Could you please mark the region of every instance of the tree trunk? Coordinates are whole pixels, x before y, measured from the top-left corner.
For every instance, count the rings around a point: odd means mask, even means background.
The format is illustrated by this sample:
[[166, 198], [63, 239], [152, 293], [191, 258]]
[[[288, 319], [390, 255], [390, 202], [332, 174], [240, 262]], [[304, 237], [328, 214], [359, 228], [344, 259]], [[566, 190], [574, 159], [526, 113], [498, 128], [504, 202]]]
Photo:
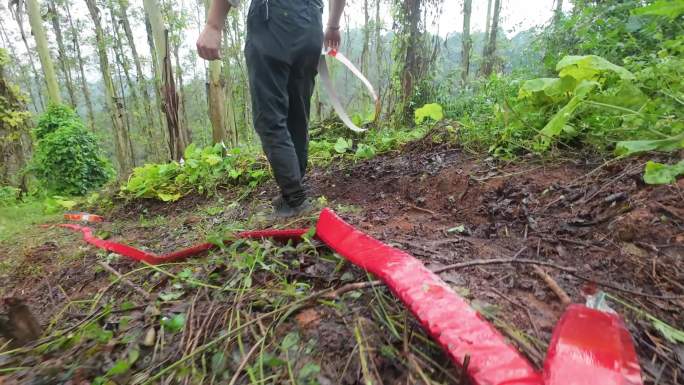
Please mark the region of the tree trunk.
[[90, 130], [94, 131], [95, 127], [94, 116], [94, 111], [89, 88], [85, 74], [84, 63], [80, 48], [80, 43], [78, 36], [79, 31], [74, 26], [69, 6], [69, 1], [65, 1], [65, 8], [67, 12], [67, 16], [71, 32], [72, 43], [75, 48], [79, 69], [81, 85], [81, 88], [85, 102], [87, 111], [89, 126]]
[[[141, 61], [136, 48], [135, 41], [127, 14], [128, 10], [128, 0], [119, 0], [119, 14], [129, 48], [130, 48], [136, 70], [137, 82], [142, 100], [145, 118], [144, 129], [146, 140], [146, 147], [147, 153], [153, 155], [154, 161], [162, 161], [162, 156], [158, 144], [157, 136], [154, 129], [155, 128], [154, 117], [150, 102], [150, 97], [146, 79], [142, 67]], [[154, 57], [154, 50], [152, 54]]]
[[563, 12], [562, 10], [563, 4], [563, 0], [556, 0], [556, 5], [554, 15], [554, 24], [557, 24], [560, 20]]
[[369, 54], [370, 36], [369, 13], [369, 8], [368, 0], [364, 0], [364, 15], [363, 38], [363, 46], [361, 54], [360, 63], [362, 73], [367, 73], [368, 68]]
[[399, 39], [401, 39], [401, 48], [398, 50], [399, 56], [395, 58], [395, 62], [399, 63], [398, 74], [400, 81], [400, 89], [394, 91], [399, 93], [399, 110], [397, 110], [399, 122], [405, 124], [411, 124], [412, 121], [411, 116], [413, 112], [413, 107], [410, 102], [415, 90], [416, 85], [419, 84], [422, 78], [422, 72], [420, 62], [420, 56], [424, 48], [421, 42], [421, 33], [419, 26], [421, 15], [421, 0], [406, 0], [401, 2], [401, 14], [399, 18]]
[[111, 117], [113, 125], [115, 147], [117, 160], [119, 168], [119, 178], [124, 179], [128, 177], [133, 165], [133, 154], [128, 133], [126, 129], [123, 110], [121, 101], [116, 92], [113, 80], [111, 75], [105, 42], [104, 33], [102, 27], [98, 8], [94, 0], [85, 0], [92, 19], [94, 24], [97, 50], [103, 81], [107, 109]]
[[43, 27], [41, 18], [40, 7], [37, 0], [27, 0], [27, 9], [29, 20], [36, 44], [36, 48], [41, 64], [47, 86], [49, 101], [57, 104], [61, 103], [61, 98], [57, 79], [50, 54], [45, 31]]
[[[28, 40], [26, 36], [26, 33], [23, 27], [22, 14], [20, 9], [15, 9], [10, 6], [10, 11], [17, 22], [22, 40], [26, 49], [27, 53], [33, 52], [28, 43]], [[41, 78], [33, 60], [33, 55], [28, 54], [28, 60], [36, 83], [40, 85], [40, 80]], [[41, 110], [45, 109], [43, 98], [42, 87], [39, 86], [37, 87], [38, 101]]]
[[489, 41], [487, 45], [487, 49], [485, 54], [482, 72], [484, 76], [489, 76], [493, 71], [495, 66], [496, 60], [496, 44], [499, 20], [500, 13], [501, 7], [501, 0], [495, 0], [494, 11], [492, 21], [491, 30], [489, 36]]
[[57, 42], [58, 52], [58, 60], [66, 85], [71, 105], [75, 108], [77, 107], [77, 101], [73, 84], [69, 62], [66, 53], [60, 22], [60, 16], [56, 5], [55, 0], [49, 0], [48, 7], [51, 21]]
[[161, 139], [160, 148], [165, 147], [167, 149], [162, 151], [166, 160], [171, 159], [170, 152], [167, 152], [168, 148], [168, 140], [167, 136], [168, 132], [166, 125], [166, 121], [164, 117], [164, 100], [161, 92], [163, 87], [162, 84], [161, 71], [158, 63], [156, 59], [158, 54], [154, 41], [152, 29], [148, 14], [144, 15], [147, 41], [151, 54], [152, 72], [152, 77], [154, 86], [156, 101], [156, 105], [161, 107], [153, 109], [159, 121], [160, 133]]
[[172, 159], [180, 160], [183, 154], [184, 149], [189, 143], [189, 138], [186, 131], [180, 124], [178, 107], [179, 100], [175, 85], [168, 42], [168, 30], [164, 27], [162, 17], [161, 10], [156, 0], [143, 0], [143, 4], [146, 14], [149, 18], [152, 34], [156, 51], [157, 70], [156, 77], [162, 80], [163, 87], [161, 94], [163, 98], [162, 109], [166, 117], [167, 126], [169, 137], [169, 148]]
[[[484, 33], [482, 49], [482, 61], [484, 62], [486, 55], [488, 47], [489, 37], [491, 27], [491, 23], [492, 11], [493, 0], [488, 0], [487, 15], [486, 21], [486, 25]], [[480, 72], [482, 72], [482, 68], [483, 64], [480, 64]]]
[[462, 63], [462, 68], [461, 79], [463, 85], [467, 84], [469, 74], [470, 62], [470, 53], [472, 45], [472, 39], [470, 33], [470, 22], [472, 10], [472, 0], [464, 0], [463, 15], [464, 13], [463, 21], [462, 44], [462, 55], [461, 59]]
[[179, 49], [180, 43], [178, 43], [173, 45], [175, 61], [175, 69], [176, 81], [178, 82], [178, 86], [177, 90], [179, 103], [179, 118], [181, 130], [187, 130], [188, 145], [191, 141], [192, 143], [192, 138], [189, 126], [188, 125], [186, 108], [185, 93], [182, 71], [182, 68], [180, 62], [180, 58]]
[[[222, 60], [214, 60], [209, 62], [209, 67], [207, 73], [207, 84], [206, 82], [207, 91], [208, 113], [212, 128], [212, 140], [214, 144], [219, 142], [230, 143], [230, 137], [226, 129], [225, 97], [223, 83], [221, 80], [222, 64]], [[210, 2], [205, 0], [205, 19], [207, 16]]]

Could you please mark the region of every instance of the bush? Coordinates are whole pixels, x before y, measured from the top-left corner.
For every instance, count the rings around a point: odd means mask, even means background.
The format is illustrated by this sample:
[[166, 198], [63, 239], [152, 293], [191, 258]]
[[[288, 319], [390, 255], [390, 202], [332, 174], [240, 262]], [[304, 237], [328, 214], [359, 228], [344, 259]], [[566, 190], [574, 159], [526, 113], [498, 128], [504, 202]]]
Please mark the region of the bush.
[[0, 207], [6, 206], [10, 206], [16, 204], [20, 195], [20, 189], [10, 186], [0, 186]]
[[246, 185], [253, 187], [267, 177], [266, 165], [255, 162], [256, 155], [238, 148], [232, 148], [228, 154], [223, 155], [224, 148], [219, 144], [204, 148], [198, 148], [192, 144], [185, 149], [183, 163], [173, 162], [162, 164], [149, 164], [135, 168], [128, 182], [122, 186], [120, 192], [123, 197], [146, 198], [153, 198], [165, 201], [174, 201], [191, 192], [197, 192], [205, 194], [213, 194], [220, 186], [231, 185]]
[[90, 190], [101, 186], [111, 178], [113, 171], [111, 165], [101, 152], [93, 134], [86, 130], [82, 122], [76, 113], [68, 107], [63, 105], [51, 105], [40, 118], [37, 126], [33, 132], [37, 142], [36, 151], [32, 160], [31, 169], [44, 187], [51, 193], [71, 195], [82, 195]]

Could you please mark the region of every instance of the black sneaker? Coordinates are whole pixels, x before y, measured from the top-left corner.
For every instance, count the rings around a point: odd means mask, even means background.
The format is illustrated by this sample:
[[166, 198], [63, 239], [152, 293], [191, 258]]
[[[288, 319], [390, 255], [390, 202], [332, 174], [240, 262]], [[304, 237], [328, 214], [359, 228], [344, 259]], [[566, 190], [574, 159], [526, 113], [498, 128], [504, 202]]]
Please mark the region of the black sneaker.
[[301, 215], [306, 214], [314, 210], [315, 208], [311, 199], [307, 197], [299, 206], [293, 207], [288, 204], [284, 199], [280, 198], [276, 198], [273, 203], [274, 212], [273, 213], [274, 218], [278, 219], [282, 219], [296, 217]]

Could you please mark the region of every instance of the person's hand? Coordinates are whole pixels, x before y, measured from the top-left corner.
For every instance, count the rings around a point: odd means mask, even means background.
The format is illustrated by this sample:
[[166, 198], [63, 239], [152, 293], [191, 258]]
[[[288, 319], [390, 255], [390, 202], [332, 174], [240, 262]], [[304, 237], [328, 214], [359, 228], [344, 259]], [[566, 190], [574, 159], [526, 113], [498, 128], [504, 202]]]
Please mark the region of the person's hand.
[[201, 58], [208, 60], [215, 60], [220, 59], [221, 30], [212, 25], [206, 25], [199, 37], [196, 43], [198, 53]]
[[338, 50], [339, 48], [341, 39], [339, 27], [333, 27], [327, 26], [324, 37], [324, 44], [326, 49]]

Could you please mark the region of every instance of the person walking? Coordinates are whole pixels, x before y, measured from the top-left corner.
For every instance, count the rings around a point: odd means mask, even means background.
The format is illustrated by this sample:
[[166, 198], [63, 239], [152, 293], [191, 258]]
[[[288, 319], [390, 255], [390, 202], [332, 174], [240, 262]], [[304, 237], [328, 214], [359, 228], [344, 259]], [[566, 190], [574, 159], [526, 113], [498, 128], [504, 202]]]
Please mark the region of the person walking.
[[[323, 7], [322, 0], [252, 0], [247, 17], [247, 34], [244, 50], [251, 93], [254, 128], [260, 138], [263, 150], [268, 159], [281, 194], [274, 202], [274, 215], [278, 218], [285, 218], [299, 215], [312, 209], [312, 203], [302, 183], [308, 161], [308, 126], [311, 98], [313, 93], [318, 64], [323, 47], [338, 50], [340, 43], [340, 20], [346, 0], [329, 0], [329, 15], [327, 25], [324, 32], [322, 22]], [[196, 43], [199, 56], [207, 60], [220, 60], [221, 35], [230, 8], [239, 6], [239, 0], [212, 0], [208, 14], [207, 22]]]

